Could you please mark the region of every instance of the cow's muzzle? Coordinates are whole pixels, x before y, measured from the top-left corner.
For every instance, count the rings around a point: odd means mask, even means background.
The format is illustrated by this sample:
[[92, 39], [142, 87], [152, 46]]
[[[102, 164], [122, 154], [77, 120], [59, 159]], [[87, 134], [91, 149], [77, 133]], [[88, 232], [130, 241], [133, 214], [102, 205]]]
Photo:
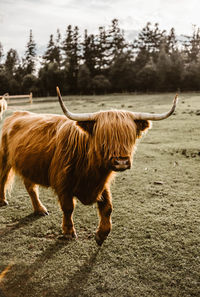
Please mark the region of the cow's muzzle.
[[111, 166], [113, 171], [124, 171], [131, 168], [131, 164], [130, 159], [129, 157], [113, 157], [111, 160]]

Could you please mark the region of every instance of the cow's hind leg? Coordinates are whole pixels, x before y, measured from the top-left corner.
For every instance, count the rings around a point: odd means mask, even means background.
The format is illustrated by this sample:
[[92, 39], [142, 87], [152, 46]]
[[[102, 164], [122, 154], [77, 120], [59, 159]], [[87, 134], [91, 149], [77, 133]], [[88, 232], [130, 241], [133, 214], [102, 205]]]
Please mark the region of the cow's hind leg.
[[4, 171], [0, 170], [0, 207], [7, 205], [8, 203], [6, 199], [6, 192], [8, 177], [9, 173], [11, 168], [9, 167], [10, 168], [5, 168], [5, 170]]
[[7, 152], [3, 152], [5, 151], [2, 149], [0, 149], [0, 207], [3, 206], [7, 205], [8, 203], [6, 199], [6, 190], [9, 183], [9, 175], [11, 168], [7, 161]]
[[111, 195], [109, 189], [105, 189], [102, 194], [101, 199], [97, 201], [98, 211], [99, 209], [100, 221], [99, 226], [96, 233], [95, 238], [96, 241], [98, 245], [102, 245], [102, 244], [107, 237], [111, 229], [111, 218], [112, 208]]
[[73, 198], [68, 199], [65, 197], [63, 198], [59, 197], [60, 203], [63, 213], [63, 218], [62, 227], [64, 236], [68, 239], [72, 239], [77, 237], [73, 222], [73, 213], [75, 205], [75, 202]]
[[38, 185], [37, 185], [33, 183], [29, 180], [28, 179], [24, 179], [24, 183], [28, 193], [30, 195], [35, 214], [44, 215], [48, 215], [48, 212], [46, 208], [41, 202], [39, 198]]

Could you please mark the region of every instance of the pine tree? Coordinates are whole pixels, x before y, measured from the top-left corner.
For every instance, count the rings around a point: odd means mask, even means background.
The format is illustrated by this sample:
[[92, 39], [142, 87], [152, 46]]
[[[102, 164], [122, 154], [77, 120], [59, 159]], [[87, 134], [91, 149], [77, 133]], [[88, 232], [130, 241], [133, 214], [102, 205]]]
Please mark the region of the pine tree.
[[57, 63], [60, 68], [61, 62], [61, 37], [59, 29], [57, 29], [57, 34], [56, 41], [54, 41], [54, 37], [52, 33], [50, 36], [49, 43], [48, 43], [46, 52], [45, 53], [43, 57], [45, 64], [53, 63]]
[[2, 66], [1, 61], [3, 57], [3, 47], [0, 41], [0, 72], [3, 68], [3, 64]]
[[3, 58], [3, 47], [1, 43], [0, 44], [0, 61], [1, 63], [1, 59]]
[[110, 56], [111, 62], [119, 55], [122, 54], [127, 45], [125, 41], [124, 33], [119, 27], [119, 23], [118, 19], [114, 19], [113, 18], [111, 27], [108, 33], [109, 43]]
[[170, 82], [169, 84], [170, 78], [171, 66], [171, 62], [170, 57], [166, 52], [165, 44], [163, 44], [159, 53], [157, 63], [156, 65], [158, 78], [158, 90], [161, 91], [168, 91], [170, 87]]
[[150, 57], [150, 59], [144, 67], [138, 72], [137, 73], [136, 82], [137, 80], [137, 89], [147, 92], [152, 91], [156, 91], [157, 83], [157, 75], [156, 66], [154, 62], [152, 57]]
[[33, 37], [32, 30], [30, 30], [29, 40], [26, 47], [27, 48], [25, 54], [24, 67], [26, 75], [27, 74], [33, 74], [33, 73], [35, 69], [35, 65], [36, 49], [36, 44], [33, 39]]
[[61, 49], [62, 48], [61, 43], [61, 34], [59, 29], [57, 29], [57, 33], [55, 45], [55, 59], [59, 66], [60, 67], [62, 62], [62, 58]]
[[184, 48], [184, 52], [186, 55], [186, 62], [197, 62], [199, 58], [200, 46], [200, 28], [196, 28], [196, 26], [193, 26], [193, 32], [192, 36], [184, 36], [186, 39], [183, 44]]
[[161, 31], [159, 28], [159, 24], [157, 23], [156, 22], [153, 28], [151, 24], [149, 21], [139, 34], [137, 39], [135, 41], [134, 39], [133, 48], [135, 51], [136, 55], [139, 55], [142, 51], [143, 55], [147, 56], [147, 60], [145, 64], [148, 62], [150, 57], [152, 57], [156, 62], [161, 45], [165, 39], [166, 37], [166, 32], [165, 30]]
[[58, 63], [54, 62], [52, 62], [47, 64], [42, 68], [41, 68], [39, 72], [40, 88], [41, 91], [43, 96], [55, 96], [56, 88], [56, 86], [59, 86], [62, 90], [66, 91], [66, 88], [64, 88], [63, 83], [65, 77], [63, 72], [64, 71], [60, 69]]
[[91, 76], [90, 71], [86, 64], [84, 64], [79, 67], [77, 82], [79, 90], [84, 93], [89, 93], [89, 91], [91, 87]]
[[46, 52], [45, 53], [43, 57], [43, 58], [45, 61], [45, 63], [50, 63], [55, 62], [55, 44], [53, 38], [53, 34], [51, 34], [50, 37], [49, 43], [48, 43]]
[[177, 49], [176, 50], [172, 50], [174, 51], [170, 54], [170, 66], [171, 64], [170, 71], [169, 79], [170, 89], [168, 90], [173, 91], [177, 91], [181, 89], [184, 73], [185, 72], [184, 65], [184, 61], [182, 53]]
[[79, 30], [77, 26], [72, 31], [72, 27], [70, 24], [67, 29], [67, 32], [66, 37], [63, 43], [63, 48], [65, 56], [64, 63], [65, 69], [67, 73], [68, 78], [68, 82], [70, 86], [71, 92], [75, 92], [77, 88], [77, 82], [78, 68], [80, 56], [79, 50], [80, 52], [79, 45]]
[[17, 68], [19, 64], [19, 58], [16, 50], [12, 49], [10, 49], [7, 54], [4, 66], [5, 66], [5, 70], [10, 77], [14, 76], [16, 73]]
[[67, 28], [66, 33], [66, 37], [63, 42], [63, 46], [64, 56], [65, 54], [64, 60], [65, 68], [69, 68], [70, 66], [71, 59], [73, 48], [73, 36], [72, 27], [70, 24]]
[[200, 89], [200, 57], [196, 60], [198, 61], [193, 61], [189, 63], [186, 64], [185, 67], [183, 74], [182, 83], [182, 89], [186, 91], [199, 91]]
[[74, 83], [75, 84], [74, 86], [75, 90], [77, 87], [77, 78], [79, 65], [80, 57], [80, 49], [79, 40], [80, 36], [79, 35], [79, 30], [78, 26], [75, 26], [73, 34], [73, 44], [72, 59], [71, 57], [73, 71]]
[[104, 73], [106, 69], [107, 70], [110, 63], [109, 54], [109, 36], [106, 31], [105, 28], [106, 27], [99, 27], [99, 33], [100, 34], [96, 35], [96, 68], [99, 74]]
[[110, 80], [112, 85], [112, 90], [115, 92], [123, 92], [132, 91], [135, 89], [135, 85], [134, 81], [135, 79], [135, 75], [134, 64], [129, 53], [128, 52], [126, 53], [122, 53], [116, 57], [110, 68], [109, 75]]
[[87, 30], [85, 30], [84, 39], [83, 43], [82, 44], [83, 55], [82, 56], [83, 61], [86, 65], [88, 68], [90, 72], [92, 77], [96, 74], [97, 74], [96, 67], [97, 62], [96, 61], [97, 51], [97, 47], [95, 43], [95, 38], [93, 34], [89, 35], [88, 34]]
[[168, 53], [172, 53], [177, 50], [177, 39], [175, 33], [175, 29], [173, 28], [171, 28], [170, 33], [167, 35], [166, 40], [166, 52]]
[[9, 79], [5, 72], [4, 71], [0, 71], [0, 93], [1, 95], [8, 92], [9, 90]]
[[137, 72], [138, 72], [147, 64], [150, 59], [150, 55], [148, 51], [145, 48], [141, 48], [137, 55], [135, 59], [134, 65]]

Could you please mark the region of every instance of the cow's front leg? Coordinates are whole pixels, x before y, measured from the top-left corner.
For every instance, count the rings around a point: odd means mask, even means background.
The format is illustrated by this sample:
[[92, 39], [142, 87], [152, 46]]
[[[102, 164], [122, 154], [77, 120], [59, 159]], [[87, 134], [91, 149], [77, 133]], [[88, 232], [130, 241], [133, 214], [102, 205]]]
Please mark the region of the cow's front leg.
[[63, 213], [63, 218], [62, 227], [64, 236], [69, 239], [72, 239], [77, 237], [73, 222], [73, 212], [75, 205], [74, 199], [64, 199], [66, 198], [62, 199], [61, 198], [60, 202]]
[[105, 189], [102, 193], [101, 199], [97, 201], [98, 210], [99, 210], [100, 219], [99, 226], [95, 235], [95, 239], [98, 245], [102, 245], [102, 244], [107, 237], [111, 229], [111, 218], [112, 208], [111, 195], [109, 189]]

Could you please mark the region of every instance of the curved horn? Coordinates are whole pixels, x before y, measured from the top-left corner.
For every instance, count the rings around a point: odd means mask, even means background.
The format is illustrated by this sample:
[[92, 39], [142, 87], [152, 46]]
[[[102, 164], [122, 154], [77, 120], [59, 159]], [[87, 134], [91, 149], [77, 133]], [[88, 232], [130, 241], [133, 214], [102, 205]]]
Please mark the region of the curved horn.
[[71, 113], [66, 107], [62, 99], [59, 88], [57, 86], [56, 88], [59, 101], [60, 104], [64, 114], [66, 115], [66, 117], [72, 120], [77, 121], [90, 121], [94, 119], [94, 117], [95, 113], [89, 113], [79, 114]]
[[143, 113], [132, 112], [133, 115], [135, 120], [150, 120], [155, 121], [162, 120], [167, 118], [171, 115], [172, 115], [175, 110], [177, 101], [178, 101], [178, 95], [177, 93], [174, 99], [172, 107], [168, 112], [160, 114]]
[[[168, 112], [160, 114], [142, 113], [136, 112], [132, 112], [132, 114], [135, 120], [149, 120], [156, 121], [165, 119], [172, 115], [175, 110], [177, 101], [178, 101], [178, 95], [177, 93], [174, 99], [172, 107]], [[70, 119], [76, 121], [89, 121], [94, 120], [96, 113], [89, 113], [79, 114], [71, 113], [66, 107], [62, 99], [59, 88], [57, 86], [56, 88], [59, 101], [60, 104], [64, 114]]]

